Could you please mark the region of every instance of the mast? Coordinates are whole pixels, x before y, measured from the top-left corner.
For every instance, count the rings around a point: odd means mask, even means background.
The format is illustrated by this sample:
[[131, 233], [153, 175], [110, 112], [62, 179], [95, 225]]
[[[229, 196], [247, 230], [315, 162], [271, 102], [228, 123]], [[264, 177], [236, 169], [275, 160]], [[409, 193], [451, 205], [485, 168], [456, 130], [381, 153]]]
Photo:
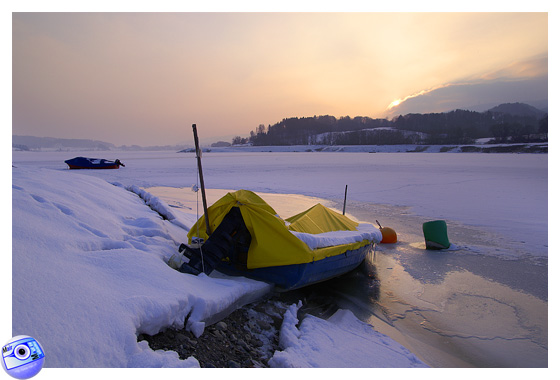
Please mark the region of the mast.
[[195, 144], [196, 153], [198, 169], [201, 186], [204, 214], [206, 225], [206, 232], [209, 237], [211, 234], [210, 224], [209, 222], [207, 204], [206, 200], [205, 187], [203, 177], [203, 173], [201, 161], [201, 152], [199, 146], [199, 142], [197, 132], [196, 124], [192, 124], [193, 131]]

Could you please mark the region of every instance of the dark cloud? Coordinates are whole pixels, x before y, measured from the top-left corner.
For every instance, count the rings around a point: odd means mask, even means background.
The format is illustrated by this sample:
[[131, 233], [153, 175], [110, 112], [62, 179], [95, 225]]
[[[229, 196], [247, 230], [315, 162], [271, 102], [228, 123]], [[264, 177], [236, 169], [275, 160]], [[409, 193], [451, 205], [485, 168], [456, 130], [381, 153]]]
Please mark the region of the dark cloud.
[[541, 108], [547, 107], [548, 91], [548, 55], [541, 55], [521, 61], [514, 62], [507, 66], [481, 75], [475, 76], [429, 90], [424, 90], [407, 97], [396, 106], [390, 109], [389, 117], [393, 117], [401, 114], [416, 113], [444, 112], [456, 109], [466, 109], [478, 111], [483, 111], [503, 103], [522, 102]]
[[418, 113], [444, 112], [456, 109], [465, 109], [483, 111], [502, 103], [523, 102], [542, 108], [548, 97], [548, 75], [536, 78], [521, 80], [496, 80], [479, 83], [454, 84], [431, 91], [408, 99], [392, 109], [389, 116], [393, 117], [401, 114]]

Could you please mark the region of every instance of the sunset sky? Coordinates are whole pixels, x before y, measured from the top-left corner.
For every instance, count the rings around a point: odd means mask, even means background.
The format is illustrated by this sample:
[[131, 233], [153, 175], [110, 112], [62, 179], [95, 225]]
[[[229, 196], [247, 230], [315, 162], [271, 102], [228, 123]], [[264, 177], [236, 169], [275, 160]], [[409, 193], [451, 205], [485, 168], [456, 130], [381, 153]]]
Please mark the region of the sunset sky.
[[548, 13], [258, 13], [12, 13], [12, 133], [19, 135], [96, 139], [119, 145], [159, 145], [192, 142], [190, 125], [197, 123], [201, 138], [229, 138], [233, 135], [246, 136], [260, 124], [269, 125], [286, 118], [318, 115], [388, 117], [410, 112], [441, 112], [463, 107], [505, 102], [546, 100], [548, 85]]

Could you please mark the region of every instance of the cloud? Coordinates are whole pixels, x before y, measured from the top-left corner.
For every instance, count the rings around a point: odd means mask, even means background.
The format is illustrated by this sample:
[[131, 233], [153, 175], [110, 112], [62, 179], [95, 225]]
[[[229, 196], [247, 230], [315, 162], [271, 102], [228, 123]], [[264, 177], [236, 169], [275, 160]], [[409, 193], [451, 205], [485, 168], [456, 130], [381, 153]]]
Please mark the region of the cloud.
[[534, 57], [523, 61], [516, 61], [503, 68], [481, 75], [480, 80], [488, 81], [491, 80], [511, 80], [528, 79], [547, 76], [548, 72], [548, 55]]
[[525, 102], [531, 104], [540, 104], [548, 98], [548, 56], [538, 56], [522, 61], [515, 62], [505, 67], [451, 83], [440, 85], [427, 90], [422, 90], [392, 102], [387, 108], [389, 118], [402, 114], [417, 113], [445, 112], [459, 108], [481, 111], [502, 103], [513, 102]]

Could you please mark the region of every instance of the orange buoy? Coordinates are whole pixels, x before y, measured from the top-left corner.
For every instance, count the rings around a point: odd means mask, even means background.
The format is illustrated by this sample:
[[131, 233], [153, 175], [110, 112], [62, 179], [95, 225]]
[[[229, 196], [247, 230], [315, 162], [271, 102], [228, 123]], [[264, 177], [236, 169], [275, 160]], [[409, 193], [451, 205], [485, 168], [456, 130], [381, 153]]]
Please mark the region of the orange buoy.
[[378, 221], [376, 219], [376, 221], [380, 228], [380, 230], [382, 234], [382, 238], [381, 243], [388, 244], [396, 243], [397, 241], [397, 236], [396, 232], [392, 228], [386, 227], [382, 227]]

